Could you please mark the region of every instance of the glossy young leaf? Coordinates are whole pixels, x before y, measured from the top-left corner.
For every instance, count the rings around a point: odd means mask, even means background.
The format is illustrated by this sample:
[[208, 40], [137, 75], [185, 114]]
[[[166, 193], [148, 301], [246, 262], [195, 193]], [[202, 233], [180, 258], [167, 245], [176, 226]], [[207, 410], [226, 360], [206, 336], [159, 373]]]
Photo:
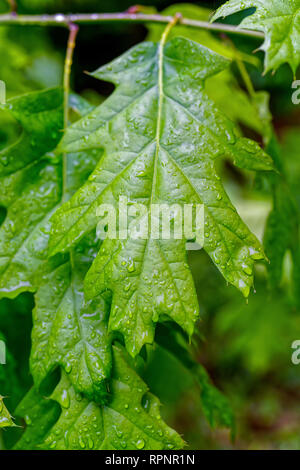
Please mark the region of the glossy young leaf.
[[[7, 317], [12, 319], [9, 326], [10, 331], [17, 328], [15, 326], [19, 320], [19, 333], [21, 329], [23, 334], [22, 334], [7, 338], [0, 332], [0, 344], [3, 340], [5, 344], [5, 350], [0, 346], [0, 388], [1, 392], [8, 400], [6, 401], [7, 407], [12, 411], [26, 392], [31, 384], [31, 381], [28, 376], [28, 357], [26, 349], [23, 343], [20, 344], [23, 339], [26, 332], [30, 337], [30, 330], [27, 332], [20, 316], [15, 315], [12, 310], [16, 308], [15, 305], [9, 305], [9, 309], [6, 310], [2, 300], [1, 309], [5, 311]], [[19, 346], [23, 356], [23, 360], [21, 360], [19, 355], [16, 350], [12, 351], [10, 349], [13, 341], [19, 342]], [[1, 315], [0, 318], [0, 326], [2, 321]], [[5, 359], [5, 364], [2, 363], [3, 359]], [[5, 358], [2, 357], [4, 352]]]
[[265, 63], [265, 72], [278, 69], [280, 65], [287, 62], [291, 66], [294, 76], [300, 61], [300, 0], [246, 0], [242, 1], [236, 0], [230, 0], [221, 6], [213, 16], [212, 21], [232, 14], [236, 12], [254, 7], [256, 12], [246, 17], [241, 23], [239, 27], [262, 31], [265, 33], [265, 40], [260, 49], [266, 52]]
[[145, 450], [178, 449], [183, 447], [184, 443], [178, 434], [167, 426], [161, 418], [159, 409], [160, 405], [157, 399], [148, 392], [148, 388], [132, 368], [129, 363], [125, 353], [120, 347], [114, 346], [114, 365], [111, 386], [111, 398], [108, 404], [102, 407], [76, 394], [66, 374], [62, 374], [61, 380], [51, 397], [61, 405], [62, 413], [59, 419], [46, 438], [42, 448], [47, 449], [68, 450], [82, 449], [107, 450], [111, 449], [122, 450]]
[[[204, 80], [227, 67], [227, 60], [194, 42], [181, 38], [175, 38], [166, 44], [142, 43], [112, 63], [99, 69], [93, 76], [114, 82], [118, 88], [105, 103], [69, 128], [62, 142], [61, 151], [71, 152], [88, 149], [104, 149], [104, 155], [89, 180], [52, 218], [53, 229], [50, 245], [52, 254], [69, 249], [98, 224], [96, 212], [100, 204], [110, 203], [117, 207], [119, 196], [127, 196], [129, 201], [146, 204], [150, 216], [152, 203], [184, 204], [189, 203], [203, 203], [206, 211], [206, 233], [204, 247], [227, 280], [247, 295], [252, 284], [252, 269], [254, 260], [263, 258], [263, 252], [257, 240], [243, 223], [225, 192], [215, 169], [215, 160], [226, 155], [238, 165], [245, 168], [269, 170], [273, 162], [254, 141], [236, 136], [233, 123], [217, 110], [204, 91]], [[108, 288], [114, 292], [110, 320], [110, 329], [122, 331], [130, 354], [137, 354], [145, 342], [153, 342], [155, 324], [163, 314], [169, 316], [191, 335], [198, 312], [198, 305], [185, 253], [185, 240], [158, 240], [149, 239], [105, 240], [86, 278], [86, 294], [92, 298]], [[137, 217], [135, 224], [141, 223], [141, 217]]]
[[14, 423], [12, 418], [5, 405], [4, 404], [3, 398], [0, 394], [0, 429], [2, 428], [14, 426]]

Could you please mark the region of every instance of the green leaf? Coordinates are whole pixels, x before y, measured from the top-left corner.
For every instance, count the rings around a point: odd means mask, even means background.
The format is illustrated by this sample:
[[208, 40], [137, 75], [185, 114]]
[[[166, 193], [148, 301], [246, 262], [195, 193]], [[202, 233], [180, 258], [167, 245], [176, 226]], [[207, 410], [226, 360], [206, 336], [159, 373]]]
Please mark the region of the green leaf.
[[[98, 224], [96, 212], [100, 204], [110, 203], [117, 207], [119, 196], [127, 196], [131, 203], [142, 202], [150, 208], [152, 203], [203, 203], [206, 211], [206, 235], [204, 247], [227, 280], [247, 295], [252, 284], [252, 271], [254, 260], [263, 258], [263, 253], [259, 243], [241, 220], [226, 194], [215, 169], [215, 160], [226, 155], [242, 167], [267, 170], [272, 168], [272, 161], [254, 141], [236, 136], [232, 122], [219, 112], [204, 91], [204, 80], [227, 67], [227, 60], [194, 42], [181, 38], [176, 38], [165, 44], [142, 43], [112, 63], [99, 69], [93, 76], [115, 83], [117, 89], [105, 103], [69, 128], [61, 146], [62, 151], [71, 152], [89, 149], [105, 150], [103, 156], [89, 180], [52, 218], [53, 229], [50, 244], [52, 254], [69, 249]], [[185, 240], [105, 240], [86, 278], [86, 293], [91, 298], [108, 289], [114, 292], [110, 317], [110, 329], [122, 331], [130, 354], [137, 354], [145, 343], [153, 341], [155, 323], [164, 315], [169, 316], [191, 335], [198, 312], [198, 306], [190, 272], [186, 261]]]
[[99, 296], [92, 301], [85, 303], [83, 291], [83, 279], [92, 260], [95, 249], [94, 237], [84, 241], [73, 253], [70, 260], [69, 255], [64, 259], [54, 260], [46, 264], [41, 283], [35, 297], [36, 305], [33, 314], [33, 320], [34, 324], [32, 336], [31, 370], [36, 385], [39, 386], [51, 370], [58, 365], [62, 366], [68, 375], [71, 382], [77, 391], [82, 392], [90, 399], [101, 401], [107, 396], [106, 379], [110, 376], [111, 368], [111, 345], [107, 329], [109, 309], [109, 303]]
[[291, 67], [294, 74], [295, 75], [300, 62], [300, 0], [246, 0], [241, 2], [237, 0], [230, 0], [220, 7], [214, 15], [212, 21], [232, 14], [236, 12], [250, 8], [255, 7], [255, 12], [242, 20], [240, 26], [246, 29], [251, 29], [265, 32], [265, 40], [260, 49], [266, 52], [265, 63], [265, 72], [278, 69], [280, 65], [287, 62]]
[[201, 398], [203, 410], [206, 417], [212, 428], [219, 427], [225, 427], [231, 429], [233, 438], [235, 435], [235, 416], [227, 398], [223, 395], [221, 391], [213, 385], [207, 372], [201, 364], [197, 364], [194, 368], [195, 376], [201, 388]]
[[8, 101], [3, 107], [15, 118], [20, 128], [20, 133], [18, 139], [0, 152], [0, 204], [7, 209], [6, 217], [0, 229], [0, 297], [15, 297], [21, 292], [34, 290], [33, 275], [42, 263], [47, 250], [48, 236], [46, 228], [48, 219], [51, 212], [60, 200], [61, 194], [59, 182], [61, 178], [61, 165], [52, 158], [50, 153], [56, 146], [61, 137], [60, 131], [63, 126], [62, 99], [62, 92], [59, 88], [47, 91], [31, 93]]
[[61, 410], [59, 404], [53, 401], [43, 397], [36, 387], [32, 387], [18, 406], [15, 412], [17, 416], [24, 419], [26, 428], [21, 437], [14, 447], [14, 450], [37, 450], [59, 418]]
[[260, 114], [259, 110], [258, 101], [268, 102], [268, 97], [267, 93], [262, 91], [258, 92], [252, 97], [247, 94], [239, 85], [237, 80], [229, 70], [225, 70], [225, 71], [207, 80], [206, 85], [206, 91], [209, 97], [214, 100], [221, 111], [239, 126], [241, 124], [253, 130], [264, 137], [264, 135], [267, 131], [267, 125]]
[[30, 56], [20, 41], [12, 40], [9, 27], [4, 26], [0, 31], [0, 54], [2, 58], [0, 66], [0, 73], [1, 79], [5, 82], [7, 95], [23, 93], [30, 91], [30, 81], [26, 75], [26, 71], [28, 70], [31, 60]]
[[2, 428], [14, 426], [14, 423], [10, 414], [4, 404], [3, 400], [4, 396], [3, 398], [0, 394], [0, 429]]
[[157, 399], [148, 392], [148, 388], [131, 367], [121, 347], [114, 346], [114, 367], [111, 385], [111, 401], [105, 406], [101, 407], [76, 394], [67, 376], [63, 372], [61, 380], [51, 397], [61, 405], [62, 411], [61, 416], [46, 438], [42, 448], [62, 450], [89, 449], [99, 450], [104, 449], [134, 450], [141, 449], [145, 450], [178, 449], [183, 447], [184, 443], [178, 434], [167, 426], [160, 417], [160, 405]]
[[[34, 291], [39, 284], [40, 272], [48, 255], [49, 219], [61, 203], [62, 199], [66, 200], [84, 183], [97, 163], [92, 151], [70, 155], [65, 169], [62, 156], [52, 152], [56, 147], [62, 135], [63, 119], [62, 92], [59, 88], [40, 92], [34, 92], [9, 100], [3, 108], [13, 116], [20, 127], [18, 139], [0, 152], [0, 205], [8, 210], [0, 231], [0, 296], [13, 298], [23, 291]], [[73, 95], [71, 104], [81, 116], [89, 109], [84, 102]]]
[[[23, 335], [21, 334], [15, 338], [10, 337], [9, 340], [0, 332], [0, 341], [4, 341], [5, 345], [10, 345], [10, 347], [18, 346], [17, 343], [13, 345], [11, 344], [14, 339], [19, 341], [19, 345], [23, 355], [22, 359], [18, 356], [16, 350], [12, 351], [8, 349], [8, 346], [5, 347], [5, 366], [0, 362], [0, 388], [3, 395], [9, 397], [8, 407], [13, 410], [14, 408], [24, 394], [28, 389], [28, 381], [30, 386], [31, 382], [28, 376], [28, 358], [26, 345], [20, 344], [24, 337], [25, 332], [30, 336], [30, 330], [26, 331], [24, 323], [20, 317], [14, 314], [12, 310], [16, 306], [9, 305], [10, 309], [7, 312], [2, 300], [1, 310], [4, 311], [8, 318], [13, 318], [9, 325], [10, 331], [16, 330], [15, 326], [19, 321], [19, 331], [22, 331]], [[0, 324], [2, 328], [2, 319], [0, 318]], [[0, 346], [0, 352], [2, 349], [0, 344]]]

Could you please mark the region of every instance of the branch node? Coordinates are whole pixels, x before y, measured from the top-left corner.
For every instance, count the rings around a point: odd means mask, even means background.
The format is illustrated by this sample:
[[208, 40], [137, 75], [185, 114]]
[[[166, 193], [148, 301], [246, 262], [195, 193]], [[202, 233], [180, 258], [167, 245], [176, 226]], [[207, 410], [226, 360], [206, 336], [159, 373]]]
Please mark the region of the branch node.
[[177, 23], [181, 23], [182, 19], [183, 19], [183, 15], [179, 12], [177, 12], [174, 17], [176, 18], [177, 22]]
[[126, 13], [131, 14], [135, 14], [141, 11], [141, 5], [137, 5], [139, 4], [132, 6], [127, 9], [126, 12]]

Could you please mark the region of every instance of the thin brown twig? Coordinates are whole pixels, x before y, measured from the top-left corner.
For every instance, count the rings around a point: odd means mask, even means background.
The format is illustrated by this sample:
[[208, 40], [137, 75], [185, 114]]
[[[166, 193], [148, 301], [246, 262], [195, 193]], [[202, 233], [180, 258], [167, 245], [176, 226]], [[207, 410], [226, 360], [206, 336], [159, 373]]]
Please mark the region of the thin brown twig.
[[76, 41], [77, 34], [79, 29], [78, 25], [70, 24], [69, 27], [69, 34], [67, 46], [64, 68], [64, 77], [63, 81], [64, 91], [64, 130], [68, 125], [68, 119], [69, 101], [70, 83], [71, 69], [73, 61], [73, 58]]
[[[66, 53], [65, 59], [64, 72], [63, 84], [64, 92], [64, 130], [65, 132], [68, 126], [69, 116], [69, 103], [70, 85], [71, 69], [73, 61], [74, 51], [76, 42], [76, 38], [79, 30], [79, 26], [71, 23], [69, 26], [69, 34]], [[67, 163], [66, 161], [67, 157], [64, 153], [64, 162], [63, 166], [64, 170], [63, 181], [63, 195], [65, 195], [66, 184], [67, 174]]]
[[[110, 13], [70, 14], [67, 15], [58, 13], [54, 15], [17, 15], [12, 13], [0, 15], [0, 24], [13, 24], [28, 25], [51, 26], [61, 26], [69, 28], [69, 24], [86, 24], [120, 22], [128, 23], [132, 22], [141, 23], [160, 23], [167, 24], [171, 22], [174, 17], [155, 14], [132, 13], [124, 12], [122, 13]], [[217, 32], [226, 32], [230, 34], [242, 35], [259, 38], [265, 38], [263, 32], [244, 29], [231, 25], [219, 23], [213, 23], [186, 18], [182, 17], [177, 23], [185, 26], [209, 30]]]
[[16, 15], [17, 11], [17, 4], [16, 0], [7, 0], [8, 3], [10, 7], [10, 13], [14, 15]]

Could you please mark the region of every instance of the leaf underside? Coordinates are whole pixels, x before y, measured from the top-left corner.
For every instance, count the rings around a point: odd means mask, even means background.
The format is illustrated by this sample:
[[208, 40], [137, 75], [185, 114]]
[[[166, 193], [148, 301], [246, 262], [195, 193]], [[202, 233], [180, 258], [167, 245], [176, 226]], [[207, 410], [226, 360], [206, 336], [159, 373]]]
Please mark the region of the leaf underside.
[[[260, 244], [243, 222], [226, 194], [215, 168], [215, 160], [222, 157], [230, 158], [240, 167], [255, 170], [270, 170], [273, 162], [255, 142], [237, 136], [232, 122], [219, 112], [203, 90], [205, 79], [225, 69], [229, 61], [196, 43], [182, 38], [175, 38], [165, 45], [148, 42], [140, 44], [110, 64], [101, 68], [93, 74], [97, 78], [110, 81], [116, 85], [116, 91], [102, 105], [69, 128], [61, 144], [61, 151], [72, 152], [96, 149], [103, 150], [103, 155], [88, 181], [52, 218], [51, 254], [68, 250], [97, 225], [99, 218], [95, 215], [100, 204], [111, 203], [117, 208], [119, 196], [126, 196], [131, 203], [144, 203], [151, 216], [151, 203], [205, 204], [205, 240], [204, 247], [227, 281], [233, 284], [247, 296], [253, 281], [252, 271], [254, 260], [264, 258]], [[108, 289], [113, 292], [112, 305], [109, 322], [109, 328], [123, 333], [128, 351], [133, 355], [137, 354], [145, 343], [153, 341], [155, 324], [160, 318], [168, 316], [178, 323], [188, 334], [192, 334], [195, 321], [198, 317], [198, 305], [190, 271], [186, 261], [185, 240], [157, 240], [148, 239], [105, 240], [85, 280], [86, 297], [92, 298]], [[141, 218], [136, 217], [135, 224], [141, 224]]]

